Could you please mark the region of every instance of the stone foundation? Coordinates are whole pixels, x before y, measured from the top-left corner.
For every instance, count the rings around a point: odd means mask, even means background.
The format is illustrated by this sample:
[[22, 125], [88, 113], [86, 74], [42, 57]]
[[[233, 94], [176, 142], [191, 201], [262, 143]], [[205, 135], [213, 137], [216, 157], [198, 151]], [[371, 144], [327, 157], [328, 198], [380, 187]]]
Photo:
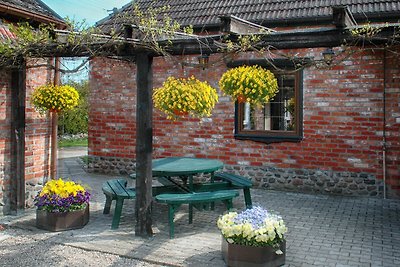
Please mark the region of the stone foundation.
[[374, 196], [383, 197], [383, 184], [382, 180], [377, 180], [375, 176], [367, 173], [361, 173], [339, 172], [318, 170], [298, 169], [284, 169], [271, 167], [263, 168], [228, 166], [227, 166], [225, 168], [227, 171], [234, 172], [241, 175], [251, 177], [254, 183], [254, 188], [263, 188], [301, 192], [330, 194], [352, 196]]
[[[232, 172], [243, 176], [250, 177], [254, 184], [254, 188], [260, 188], [289, 191], [352, 196], [370, 196], [383, 197], [383, 181], [377, 179], [374, 175], [366, 173], [339, 172], [319, 170], [299, 169], [287, 169], [271, 167], [227, 166], [224, 167], [224, 171]], [[90, 157], [90, 162], [88, 166], [88, 171], [93, 172], [119, 174], [123, 175], [130, 174], [135, 172], [135, 163], [133, 160], [125, 159], [98, 157]]]
[[26, 181], [25, 188], [25, 204], [27, 208], [30, 208], [34, 206], [34, 202], [33, 201], [36, 196], [38, 193], [43, 187], [43, 179], [32, 179], [28, 181]]
[[135, 161], [131, 159], [127, 159], [110, 157], [96, 157], [90, 156], [87, 170], [90, 172], [123, 175], [130, 174], [135, 172]]

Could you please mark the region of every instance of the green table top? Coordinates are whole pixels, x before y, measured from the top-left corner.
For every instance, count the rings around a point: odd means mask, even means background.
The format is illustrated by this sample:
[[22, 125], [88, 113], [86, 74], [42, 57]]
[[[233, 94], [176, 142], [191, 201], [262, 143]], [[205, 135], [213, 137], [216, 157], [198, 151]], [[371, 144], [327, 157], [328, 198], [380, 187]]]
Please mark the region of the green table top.
[[223, 167], [223, 162], [217, 160], [197, 158], [181, 157], [169, 157], [167, 158], [156, 159], [152, 161], [152, 171], [154, 176], [168, 176], [191, 175], [201, 173], [208, 173], [213, 172]]

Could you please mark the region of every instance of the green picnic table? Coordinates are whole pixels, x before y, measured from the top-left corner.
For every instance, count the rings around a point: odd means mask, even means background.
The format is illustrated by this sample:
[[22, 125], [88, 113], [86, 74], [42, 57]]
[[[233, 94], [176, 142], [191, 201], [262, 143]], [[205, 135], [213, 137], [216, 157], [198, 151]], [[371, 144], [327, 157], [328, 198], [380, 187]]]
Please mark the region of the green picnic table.
[[166, 177], [172, 183], [178, 186], [179, 185], [170, 178], [173, 177], [179, 177], [183, 180], [185, 185], [187, 185], [186, 190], [188, 192], [194, 192], [193, 181], [193, 176], [199, 174], [204, 173], [202, 174], [210, 173], [212, 174], [223, 167], [223, 162], [218, 160], [210, 159], [197, 158], [185, 157], [169, 157], [167, 158], [155, 159], [152, 163], [152, 172], [153, 176], [158, 177]]
[[[173, 238], [174, 234], [174, 212], [183, 204], [189, 204], [189, 223], [193, 222], [193, 206], [200, 210], [211, 206], [212, 210], [214, 202], [218, 201], [222, 201], [228, 209], [232, 208], [232, 199], [240, 194], [235, 189], [244, 189], [246, 202], [246, 207], [251, 207], [250, 188], [252, 182], [245, 178], [226, 173], [214, 173], [223, 167], [223, 162], [213, 159], [196, 158], [186, 157], [170, 157], [166, 158], [154, 159], [152, 162], [152, 175], [158, 179], [163, 186], [153, 186], [152, 190], [155, 200], [161, 203], [169, 204], [169, 215], [170, 237]], [[107, 204], [106, 202], [105, 214], [109, 209], [112, 198], [121, 202], [128, 197], [115, 193], [116, 189], [110, 193], [107, 189], [112, 181], [108, 181], [107, 188], [103, 188], [104, 193], [109, 195]], [[209, 182], [204, 182], [194, 183], [193, 177], [200, 174], [211, 174], [211, 178]], [[119, 223], [120, 212], [114, 216], [113, 225], [113, 229], [117, 228]], [[134, 188], [126, 188], [127, 192], [135, 193]], [[136, 178], [135, 174], [130, 177]], [[241, 179], [245, 183], [241, 184]]]

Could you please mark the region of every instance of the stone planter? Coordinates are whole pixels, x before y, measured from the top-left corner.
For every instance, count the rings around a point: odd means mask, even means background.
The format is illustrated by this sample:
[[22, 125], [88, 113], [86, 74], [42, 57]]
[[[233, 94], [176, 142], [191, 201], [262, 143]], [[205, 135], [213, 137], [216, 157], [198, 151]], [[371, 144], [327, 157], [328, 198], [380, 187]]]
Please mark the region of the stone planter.
[[89, 219], [89, 205], [87, 205], [86, 209], [82, 210], [67, 212], [54, 213], [41, 210], [37, 210], [36, 215], [36, 224], [37, 228], [45, 230], [54, 231], [54, 232], [59, 231], [69, 230], [82, 228], [88, 223]]
[[229, 267], [272, 267], [281, 266], [285, 264], [286, 247], [286, 242], [284, 241], [281, 243], [280, 248], [283, 254], [276, 254], [276, 249], [269, 247], [258, 247], [246, 246], [228, 243], [222, 236], [222, 243], [221, 245], [222, 255], [225, 262]]

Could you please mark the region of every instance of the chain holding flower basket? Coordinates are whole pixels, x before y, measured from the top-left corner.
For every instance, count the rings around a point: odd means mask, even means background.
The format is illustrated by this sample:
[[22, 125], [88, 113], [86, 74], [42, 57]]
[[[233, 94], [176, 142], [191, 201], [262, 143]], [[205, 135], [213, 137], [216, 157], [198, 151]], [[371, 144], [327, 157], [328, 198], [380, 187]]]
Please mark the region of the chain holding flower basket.
[[207, 82], [202, 82], [192, 76], [189, 78], [178, 78], [170, 77], [164, 82], [162, 87], [155, 89], [153, 96], [154, 106], [166, 114], [168, 119], [175, 119], [183, 115], [190, 115], [193, 117], [207, 117], [211, 116], [211, 112], [218, 100], [218, 95], [216, 89], [212, 88]]
[[242, 66], [231, 69], [224, 73], [219, 81], [219, 85], [221, 89], [226, 95], [230, 95], [234, 100], [240, 103], [248, 102], [252, 104], [261, 105], [270, 101], [275, 96], [278, 91], [278, 85], [277, 80], [272, 72], [256, 65], [252, 66]]
[[52, 112], [58, 112], [73, 109], [78, 103], [79, 98], [79, 94], [76, 89], [68, 85], [61, 85], [63, 86], [47, 84], [47, 85], [40, 86], [35, 89], [32, 95], [32, 103], [36, 110], [42, 113], [46, 112], [48, 110]]

